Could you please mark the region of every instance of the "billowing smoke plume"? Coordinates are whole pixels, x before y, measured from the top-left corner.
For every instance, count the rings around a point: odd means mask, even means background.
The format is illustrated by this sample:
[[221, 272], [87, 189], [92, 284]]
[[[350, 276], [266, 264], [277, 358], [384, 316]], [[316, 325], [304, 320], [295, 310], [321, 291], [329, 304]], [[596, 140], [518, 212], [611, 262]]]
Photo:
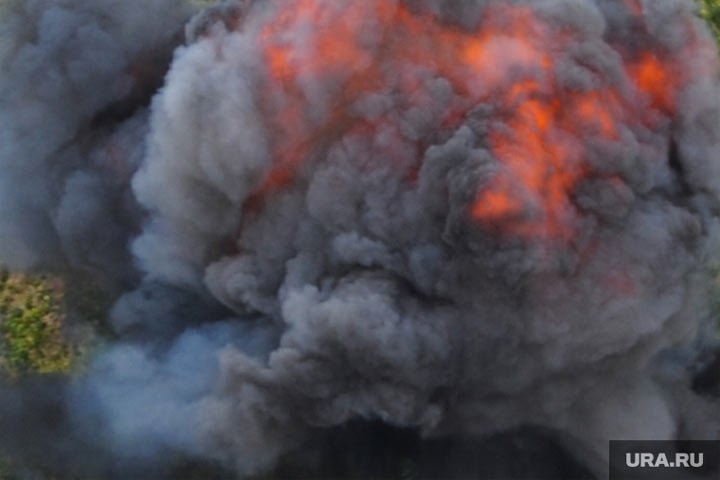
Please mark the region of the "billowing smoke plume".
[[419, 428], [428, 436], [459, 433], [486, 434], [529, 424], [555, 429], [579, 443], [590, 462], [604, 455], [609, 438], [717, 438], [720, 420], [709, 401], [693, 396], [684, 366], [708, 316], [707, 271], [717, 247], [720, 188], [720, 104], [716, 49], [690, 0], [401, 1], [395, 0], [273, 0], [227, 4], [198, 13], [185, 27], [186, 42], [168, 59], [191, 12], [176, 1], [28, 1], [3, 11], [0, 92], [0, 259], [17, 268], [44, 266], [84, 269], [123, 294], [110, 314], [117, 338], [68, 391], [68, 423], [89, 429], [87, 417], [97, 420], [113, 457], [148, 461], [177, 452], [222, 462], [242, 473], [256, 472], [299, 443], [310, 428], [335, 426], [360, 418]]

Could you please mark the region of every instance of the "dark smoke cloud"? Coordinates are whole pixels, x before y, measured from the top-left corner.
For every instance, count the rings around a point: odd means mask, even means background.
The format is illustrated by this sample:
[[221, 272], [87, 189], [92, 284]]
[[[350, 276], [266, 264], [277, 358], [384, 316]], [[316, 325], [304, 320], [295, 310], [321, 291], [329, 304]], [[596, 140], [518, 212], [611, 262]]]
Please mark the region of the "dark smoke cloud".
[[[553, 73], [562, 93], [612, 87], [629, 106], [642, 103], [625, 67], [625, 59], [646, 49], [665, 53], [663, 60], [685, 74], [672, 114], [645, 103], [652, 127], [626, 112], [615, 120], [618, 136], [611, 141], [581, 129], [563, 133], [587, 147], [587, 165], [603, 174], [581, 180], [572, 195], [572, 240], [549, 247], [546, 239], [507, 236], [467, 216], [474, 199], [503, 167], [488, 141], [489, 131], [512, 128], [496, 97], [480, 101], [439, 74], [398, 66], [383, 55], [379, 38], [391, 43], [397, 32], [384, 26], [369, 7], [357, 30], [384, 69], [396, 74], [414, 72], [422, 102], [410, 103], [388, 85], [352, 98], [343, 108], [350, 120], [334, 122], [332, 108], [347, 79], [333, 74], [319, 79], [300, 62], [305, 126], [337, 124], [312, 141], [290, 182], [256, 202], [258, 186], [274, 167], [274, 149], [286, 133], [268, 119], [268, 107], [293, 99], [267, 97], [267, 68], [258, 45], [269, 18], [297, 2], [230, 3], [199, 13], [186, 27], [187, 44], [176, 46], [191, 10], [176, 1], [59, 0], [13, 3], [2, 21], [0, 99], [0, 259], [15, 268], [81, 268], [124, 292], [109, 315], [116, 336], [84, 376], [61, 388], [62, 423], [52, 438], [74, 430], [85, 436], [69, 450], [83, 451], [88, 437], [99, 434], [111, 464], [148, 465], [184, 454], [218, 461], [246, 475], [267, 468], [311, 430], [363, 418], [421, 430], [427, 436], [458, 433], [489, 434], [531, 424], [561, 432], [582, 458], [603, 473], [608, 438], [717, 438], [720, 427], [717, 402], [692, 394], [687, 367], [708, 342], [708, 268], [717, 251], [720, 190], [720, 105], [716, 51], [690, 0], [641, 1], [642, 15], [632, 14], [631, 0], [557, 0], [502, 3], [529, 7], [553, 33], [572, 32], [573, 41], [553, 50]], [[407, 1], [412, 13], [433, 12], [444, 24], [477, 30], [491, 1]], [[284, 41], [312, 59], [313, 45], [301, 27], [282, 32]], [[8, 388], [2, 390], [0, 420], [26, 408]], [[459, 125], [441, 126], [446, 106], [472, 103]], [[479, 92], [493, 84], [490, 72], [473, 85]], [[338, 9], [336, 0], [316, 0], [324, 10]], [[333, 16], [311, 25], [321, 33]], [[350, 128], [363, 122], [376, 126], [370, 130]]]
[[2, 259], [17, 268], [29, 268], [41, 263], [57, 262], [61, 255], [71, 262], [104, 270], [122, 268], [112, 256], [121, 256], [130, 230], [124, 204], [133, 202], [126, 187], [143, 154], [143, 139], [147, 131], [147, 113], [142, 110], [143, 97], [149, 98], [162, 80], [173, 49], [182, 34], [182, 26], [190, 11], [182, 2], [161, 0], [141, 5], [135, 2], [11, 1], [3, 9], [1, 58], [3, 75], [0, 84], [2, 103], [2, 139], [0, 192], [3, 200], [0, 214]]

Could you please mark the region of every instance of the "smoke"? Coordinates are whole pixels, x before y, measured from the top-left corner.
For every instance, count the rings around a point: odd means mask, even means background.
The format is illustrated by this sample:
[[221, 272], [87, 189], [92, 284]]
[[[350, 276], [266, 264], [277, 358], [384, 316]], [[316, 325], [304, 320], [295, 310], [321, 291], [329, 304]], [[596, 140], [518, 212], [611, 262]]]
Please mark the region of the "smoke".
[[190, 12], [181, 2], [162, 0], [140, 7], [135, 3], [58, 1], [8, 2], [2, 13], [2, 114], [2, 167], [0, 221], [2, 225], [2, 258], [14, 268], [26, 268], [45, 263], [55, 263], [65, 258], [74, 264], [103, 271], [119, 269], [126, 258], [121, 258], [125, 243], [132, 230], [131, 212], [133, 200], [127, 189], [129, 181], [143, 154], [143, 139], [147, 130], [147, 113], [142, 107], [143, 100], [154, 93], [164, 74], [178, 35], [182, 35], [182, 25]]
[[712, 403], [691, 393], [688, 366], [707, 342], [709, 266], [717, 251], [720, 192], [720, 94], [715, 46], [689, 0], [409, 1], [305, 0], [229, 3], [200, 12], [184, 27], [193, 11], [179, 1], [30, 1], [14, 3], [3, 12], [0, 91], [0, 259], [15, 268], [83, 269], [122, 295], [109, 315], [115, 336], [86, 373], [63, 388], [65, 428], [101, 437], [111, 461], [143, 467], [182, 454], [210, 459], [246, 475], [266, 469], [315, 430], [363, 418], [421, 430], [425, 435], [490, 434], [532, 424], [560, 432], [601, 473], [609, 438], [718, 438], [720, 419]]

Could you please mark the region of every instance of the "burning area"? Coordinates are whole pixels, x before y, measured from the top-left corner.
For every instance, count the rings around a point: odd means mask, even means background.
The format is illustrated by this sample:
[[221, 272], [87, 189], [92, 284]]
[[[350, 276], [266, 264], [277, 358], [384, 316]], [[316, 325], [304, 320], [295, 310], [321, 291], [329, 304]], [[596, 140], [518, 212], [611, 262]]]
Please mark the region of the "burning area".
[[[269, 0], [227, 2], [203, 9], [173, 0], [34, 0], [10, 2], [0, 18], [0, 261], [17, 270], [87, 275], [116, 301], [107, 316], [107, 334], [86, 370], [75, 377], [0, 385], [0, 450], [50, 469], [115, 478], [165, 478], [181, 459], [202, 459], [244, 477], [278, 468], [290, 477], [318, 443], [363, 450], [369, 432], [406, 446], [425, 460], [425, 475], [463, 477], [458, 464], [433, 464], [433, 452], [451, 459], [465, 438], [498, 444], [512, 458], [514, 435], [557, 441], [578, 467], [565, 474], [604, 478], [610, 439], [720, 439], [720, 406], [716, 395], [698, 391], [695, 375], [719, 341], [711, 323], [710, 280], [720, 237], [720, 91], [717, 47], [692, 0]], [[545, 478], [530, 467], [516, 478]], [[46, 421], [25, 421], [38, 411]]]

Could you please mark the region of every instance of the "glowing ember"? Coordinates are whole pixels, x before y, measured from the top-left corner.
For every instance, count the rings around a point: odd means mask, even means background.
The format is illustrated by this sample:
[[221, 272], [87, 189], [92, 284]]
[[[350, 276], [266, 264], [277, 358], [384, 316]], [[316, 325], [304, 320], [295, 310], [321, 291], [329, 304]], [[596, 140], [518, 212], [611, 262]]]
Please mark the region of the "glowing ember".
[[[503, 127], [491, 127], [485, 140], [499, 162], [493, 177], [480, 186], [469, 213], [479, 223], [509, 235], [568, 240], [573, 236], [573, 220], [576, 214], [571, 195], [582, 178], [595, 174], [586, 162], [586, 146], [579, 139], [595, 138], [607, 142], [618, 141], [618, 121], [644, 121], [638, 104], [671, 114], [679, 82], [662, 61], [659, 53], [650, 52], [626, 62], [627, 73], [641, 100], [632, 106], [619, 92], [607, 87], [586, 90], [572, 89], [558, 83], [554, 73], [554, 55], [572, 41], [572, 33], [555, 31], [528, 7], [499, 4], [487, 8], [477, 32], [444, 23], [429, 14], [413, 12], [406, 7], [379, 0], [354, 0], [327, 5], [316, 0], [303, 0], [284, 6], [265, 26], [260, 37], [267, 68], [266, 105], [268, 120], [276, 132], [275, 164], [246, 206], [255, 209], [268, 194], [288, 184], [310, 153], [355, 129], [368, 127], [368, 122], [352, 114], [355, 103], [375, 93], [392, 92], [402, 106], [418, 106], [423, 101], [422, 84], [428, 76], [444, 78], [468, 102], [447, 106], [442, 119], [436, 121], [436, 130], [454, 126], [479, 103], [496, 105], [496, 114], [504, 119]], [[333, 101], [313, 102], [313, 90], [327, 84]], [[627, 6], [638, 16], [644, 12], [638, 0], [627, 0]], [[393, 122], [385, 117], [377, 122]]]

